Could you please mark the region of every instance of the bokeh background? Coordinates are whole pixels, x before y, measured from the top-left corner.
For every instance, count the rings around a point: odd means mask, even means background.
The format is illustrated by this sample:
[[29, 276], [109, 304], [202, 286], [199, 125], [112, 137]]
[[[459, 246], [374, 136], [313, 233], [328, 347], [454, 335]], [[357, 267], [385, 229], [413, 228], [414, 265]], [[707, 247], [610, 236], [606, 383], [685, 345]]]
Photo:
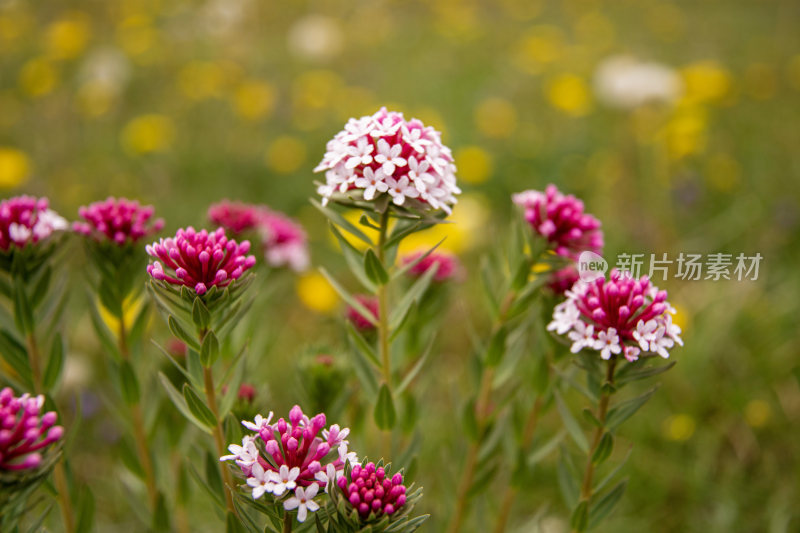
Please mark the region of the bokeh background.
[[[452, 501], [465, 443], [451, 407], [471, 387], [465, 364], [471, 348], [456, 332], [461, 326], [486, 331], [477, 278], [478, 257], [508, 230], [511, 192], [553, 184], [584, 199], [588, 211], [603, 220], [610, 263], [618, 253], [760, 253], [763, 257], [757, 281], [685, 281], [674, 278], [659, 282], [677, 308], [687, 347], [672, 352], [679, 365], [663, 377], [661, 391], [622, 432], [636, 446], [626, 469], [631, 478], [627, 495], [605, 528], [610, 531], [796, 531], [800, 526], [798, 323], [800, 219], [800, 5], [795, 1], [532, 0], [338, 1], [177, 0], [0, 1], [0, 195], [47, 195], [58, 212], [74, 220], [78, 206], [111, 194], [153, 203], [169, 228], [205, 224], [208, 204], [226, 198], [263, 203], [299, 218], [310, 235], [313, 264], [344, 272], [323, 218], [307, 202], [314, 193], [312, 170], [324, 152], [325, 143], [349, 117], [370, 114], [383, 104], [436, 127], [453, 150], [463, 194], [449, 225], [415, 241], [416, 246], [448, 236], [443, 247], [461, 256], [468, 278], [451, 290], [448, 320], [440, 335], [438, 358], [421, 384], [428, 418], [415, 479], [427, 487], [425, 508], [435, 514], [426, 531], [441, 531]], [[263, 295], [256, 320], [265, 332], [251, 354], [259, 409], [282, 411], [298, 400], [308, 354], [328, 351], [347, 365], [339, 320], [343, 304], [313, 269], [303, 274], [273, 273], [274, 287]], [[70, 323], [70, 370], [62, 384], [63, 394], [96, 395], [78, 450], [76, 473], [95, 487], [99, 531], [137, 528], [105, 441], [120, 432], [105, 418], [102, 357], [82, 308], [83, 292], [78, 290]], [[525, 488], [515, 507], [510, 529], [529, 531], [528, 521], [537, 511], [551, 517], [548, 528], [558, 532], [566, 512], [558, 496], [552, 463], [544, 462], [539, 480]], [[475, 503], [468, 531], [487, 530], [508, 474], [500, 469], [495, 492]], [[356, 426], [358, 411], [349, 410], [342, 422]], [[558, 425], [551, 412], [543, 425]]]

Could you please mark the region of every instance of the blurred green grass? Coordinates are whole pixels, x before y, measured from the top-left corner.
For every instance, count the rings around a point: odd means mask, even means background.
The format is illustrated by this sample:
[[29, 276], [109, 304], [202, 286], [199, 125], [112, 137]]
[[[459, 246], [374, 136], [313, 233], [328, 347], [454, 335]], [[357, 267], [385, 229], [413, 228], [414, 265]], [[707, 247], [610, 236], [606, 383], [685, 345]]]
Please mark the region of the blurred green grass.
[[[172, 228], [204, 224], [207, 205], [223, 197], [265, 203], [299, 217], [310, 233], [314, 265], [340, 265], [323, 220], [306, 202], [314, 193], [312, 170], [330, 138], [347, 119], [387, 105], [442, 129], [444, 142], [454, 150], [465, 197], [461, 221], [450, 241], [474, 275], [478, 256], [507, 231], [510, 192], [554, 184], [583, 198], [589, 211], [603, 220], [609, 259], [620, 253], [760, 253], [764, 256], [758, 281], [660, 281], [680, 310], [687, 347], [673, 352], [678, 363], [646, 410], [623, 433], [636, 446], [627, 470], [632, 482], [609, 527], [625, 531], [789, 531], [797, 527], [799, 382], [790, 372], [798, 366], [797, 312], [800, 206], [800, 34], [795, 30], [800, 8], [796, 2], [532, 1], [350, 2], [165, 1], [153, 0], [31, 2], [0, 0], [0, 192], [4, 197], [24, 192], [49, 196], [57, 211], [73, 219], [78, 206], [113, 193], [153, 203]], [[341, 352], [343, 344], [335, 319], [338, 308], [318, 313], [295, 297], [295, 280], [286, 274], [260, 316], [276, 337], [262, 340], [256, 372], [263, 379], [264, 409], [284, 410], [298, 399], [296, 390], [281, 385], [299, 380], [292, 358], [307, 349], [306, 339]], [[425, 506], [435, 514], [429, 531], [444, 527], [436, 511], [449, 505], [460, 462], [457, 420], [447, 435], [435, 430], [448, 415], [447, 401], [458, 405], [468, 381], [460, 374], [425, 378], [431, 425], [416, 477], [429, 489]], [[686, 83], [683, 96], [672, 105], [645, 105], [626, 112], [605, 107], [593, 90], [594, 70], [603, 59], [620, 53], [671, 65]], [[552, 470], [543, 466], [541, 480], [519, 499], [512, 523], [520, 527], [542, 504], [563, 515]], [[473, 275], [455, 291], [449, 318], [484, 327], [477, 281]], [[71, 350], [97, 365], [101, 357], [77, 302]], [[464, 367], [471, 347], [443, 331], [438, 369]], [[119, 489], [99, 510], [106, 531], [124, 512]], [[496, 497], [475, 502], [474, 531], [492, 523]], [[311, 276], [303, 277], [307, 294], [323, 299]], [[92, 472], [87, 458], [77, 461], [79, 472]], [[469, 226], [465, 220], [486, 216], [488, 223]], [[101, 434], [109, 423], [94, 422]]]

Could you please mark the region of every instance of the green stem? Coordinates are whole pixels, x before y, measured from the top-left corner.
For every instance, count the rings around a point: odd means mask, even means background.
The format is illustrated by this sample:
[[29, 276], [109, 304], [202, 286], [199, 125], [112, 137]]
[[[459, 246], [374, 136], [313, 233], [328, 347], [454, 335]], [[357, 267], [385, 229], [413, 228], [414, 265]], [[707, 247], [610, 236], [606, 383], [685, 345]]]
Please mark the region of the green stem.
[[[214, 384], [212, 372], [210, 367], [204, 367], [204, 378], [205, 392], [209, 408], [214, 416], [216, 423], [212, 431], [218, 456], [225, 456], [225, 449], [223, 432], [221, 422], [219, 418]], [[236, 514], [231, 491], [233, 486], [233, 482], [229, 468], [224, 462], [218, 462], [224, 483], [224, 490], [227, 508], [229, 512]]]
[[[158, 493], [154, 470], [150, 452], [148, 445], [144, 421], [140, 403], [136, 402], [130, 406], [131, 417], [135, 442], [137, 450], [145, 475], [145, 483], [151, 508], [155, 512], [158, 497]], [[123, 312], [119, 321], [118, 344], [121, 356], [126, 361], [130, 361], [130, 352]]]
[[[383, 380], [391, 394], [393, 389], [392, 380], [390, 344], [389, 338], [391, 334], [388, 321], [388, 286], [380, 283], [377, 288], [378, 310], [378, 346], [382, 369]], [[387, 236], [389, 217], [389, 209], [388, 206], [381, 216], [378, 241], [375, 251], [377, 257], [383, 266], [385, 258], [385, 245]], [[384, 458], [391, 455], [391, 430], [385, 430], [382, 436], [382, 445]]]
[[[602, 437], [609, 405], [611, 393], [604, 391], [601, 395], [597, 410], [596, 417], [600, 424], [595, 430], [591, 447], [588, 454], [581, 490], [580, 501], [590, 505], [593, 490], [592, 483], [594, 468], [592, 458]], [[617, 360], [613, 359], [608, 362], [606, 378], [608, 384], [613, 385], [614, 380], [614, 376]], [[577, 533], [577, 529], [572, 532]]]
[[282, 528], [283, 533], [290, 533], [292, 532], [293, 520], [291, 514], [287, 511], [285, 511], [283, 523], [283, 530]]

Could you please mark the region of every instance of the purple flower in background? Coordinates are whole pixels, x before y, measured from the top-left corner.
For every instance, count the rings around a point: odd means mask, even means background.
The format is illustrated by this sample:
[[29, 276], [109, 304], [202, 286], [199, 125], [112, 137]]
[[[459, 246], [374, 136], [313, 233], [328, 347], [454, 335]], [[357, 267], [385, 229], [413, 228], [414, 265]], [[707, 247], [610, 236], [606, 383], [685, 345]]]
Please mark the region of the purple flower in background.
[[0, 201], [0, 250], [7, 251], [13, 246], [22, 248], [28, 244], [35, 244], [47, 238], [54, 232], [68, 229], [67, 221], [49, 208], [49, 199], [23, 195]]
[[[193, 289], [199, 295], [203, 295], [213, 286], [223, 288], [239, 277], [256, 263], [255, 257], [247, 254], [250, 249], [250, 241], [244, 241], [240, 244], [226, 237], [224, 229], [220, 228], [210, 234], [207, 230], [196, 231], [190, 227], [185, 229], [179, 229], [175, 237], [162, 239], [146, 247], [147, 254], [160, 260], [152, 262], [147, 268], [148, 273], [155, 279], [178, 285], [184, 285]], [[173, 276], [164, 271], [164, 266], [175, 272]]]
[[63, 427], [55, 425], [57, 414], [51, 411], [40, 416], [41, 409], [44, 403], [44, 395], [32, 397], [28, 394], [24, 394], [20, 397], [15, 397], [11, 388], [6, 387], [0, 393], [0, 470], [24, 470], [38, 467], [42, 462], [41, 450], [61, 439], [64, 432]]
[[138, 201], [133, 201], [122, 198], [109, 197], [104, 201], [95, 202], [87, 206], [79, 208], [79, 214], [86, 222], [74, 222], [73, 229], [77, 232], [99, 240], [108, 240], [120, 245], [127, 243], [135, 243], [160, 231], [164, 226], [164, 222], [161, 218], [153, 220], [154, 208], [150, 206], [141, 206]]
[[268, 264], [274, 267], [280, 267], [287, 266], [295, 271], [302, 271], [308, 268], [310, 260], [306, 233], [298, 223], [284, 214], [263, 208], [261, 214], [259, 222], [259, 229], [263, 237], [263, 242], [265, 253], [265, 258]]
[[401, 262], [405, 265], [419, 261], [408, 270], [408, 274], [413, 277], [418, 277], [423, 275], [434, 266], [438, 266], [436, 273], [433, 278], [434, 281], [441, 282], [458, 279], [462, 274], [462, 266], [456, 255], [445, 252], [432, 252], [420, 260], [420, 258], [425, 253], [420, 251], [409, 254], [402, 258]]
[[513, 202], [525, 209], [525, 217], [535, 232], [545, 238], [558, 255], [576, 260], [581, 252], [588, 250], [600, 254], [603, 247], [603, 238], [600, 221], [591, 215], [584, 213], [584, 203], [571, 195], [564, 195], [552, 184], [547, 186], [545, 192], [529, 190], [513, 195]]
[[247, 231], [257, 229], [261, 220], [263, 208], [260, 206], [226, 200], [211, 205], [208, 211], [208, 217], [211, 222], [216, 225], [224, 228], [235, 236], [238, 236]]

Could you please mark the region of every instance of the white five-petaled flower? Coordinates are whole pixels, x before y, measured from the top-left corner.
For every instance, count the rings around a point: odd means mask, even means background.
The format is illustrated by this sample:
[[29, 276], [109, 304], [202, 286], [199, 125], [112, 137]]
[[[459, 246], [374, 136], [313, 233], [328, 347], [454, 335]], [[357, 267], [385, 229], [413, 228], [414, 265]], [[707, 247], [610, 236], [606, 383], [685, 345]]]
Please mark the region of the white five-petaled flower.
[[328, 442], [332, 446], [343, 443], [346, 445], [350, 443], [346, 439], [350, 432], [350, 428], [342, 428], [337, 424], [330, 425], [330, 429], [323, 429], [322, 432], [323, 438], [327, 441], [331, 441], [331, 434], [335, 435], [334, 436], [332, 442]]
[[607, 360], [611, 358], [611, 354], [618, 354], [621, 352], [621, 348], [619, 344], [619, 336], [618, 336], [615, 328], [609, 328], [606, 332], [602, 331], [598, 332], [597, 346], [601, 346], [601, 355], [602, 359]]
[[407, 176], [403, 176], [398, 181], [390, 177], [385, 180], [388, 187], [388, 193], [392, 196], [394, 205], [403, 205], [406, 198], [418, 198], [420, 194], [419, 190], [411, 184]]
[[682, 330], [678, 325], [673, 323], [671, 315], [667, 313], [665, 323], [665, 334], [673, 340], [673, 341], [683, 347], [683, 342], [680, 336]]
[[551, 331], [555, 330], [558, 335], [562, 335], [571, 329], [579, 319], [580, 315], [580, 312], [577, 306], [570, 299], [557, 305], [554, 310], [553, 319], [547, 326], [546, 330]]
[[24, 243], [28, 241], [32, 234], [30, 229], [25, 226], [21, 224], [15, 223], [11, 223], [8, 228], [9, 238], [13, 241], [20, 243]]
[[351, 451], [348, 452], [348, 448], [345, 440], [339, 445], [338, 450], [340, 460], [344, 463], [349, 463], [352, 465], [358, 464], [360, 462], [355, 452]]
[[259, 432], [268, 426], [274, 413], [270, 411], [266, 418], [259, 414], [255, 416], [254, 422], [242, 421], [242, 425], [248, 429], [255, 432]]
[[402, 136], [404, 141], [408, 144], [416, 151], [420, 153], [425, 152], [425, 146], [431, 142], [423, 137], [423, 130], [420, 128], [409, 128], [403, 124], [402, 131]]
[[343, 475], [343, 471], [337, 472], [333, 464], [329, 463], [326, 468], [326, 470], [321, 470], [315, 474], [315, 479], [323, 484], [324, 492], [328, 493], [328, 486], [331, 481], [335, 481]]
[[576, 353], [585, 347], [596, 349], [597, 342], [593, 335], [594, 335], [594, 326], [585, 324], [585, 323], [579, 320], [573, 325], [573, 330], [569, 332], [568, 336], [573, 342], [571, 349], [571, 353]]
[[284, 503], [285, 511], [297, 509], [297, 518], [300, 523], [304, 522], [307, 517], [309, 511], [314, 512], [319, 509], [319, 505], [312, 500], [317, 494], [319, 486], [315, 483], [305, 488], [299, 486], [295, 490], [295, 495], [287, 499]]
[[364, 189], [363, 198], [368, 201], [373, 199], [377, 193], [382, 193], [388, 191], [388, 185], [383, 181], [384, 177], [384, 172], [381, 167], [377, 171], [373, 171], [371, 167], [365, 167], [363, 177], [355, 179], [354, 184], [356, 187]]
[[413, 183], [419, 192], [423, 193], [427, 191], [429, 185], [436, 183], [436, 177], [426, 172], [430, 168], [430, 164], [424, 160], [420, 162], [413, 156], [411, 156], [408, 161], [409, 170], [408, 177]]
[[639, 348], [635, 346], [625, 346], [624, 351], [624, 355], [627, 360], [631, 362], [637, 360], [640, 352]]
[[401, 157], [402, 145], [398, 144], [391, 146], [389, 144], [385, 139], [379, 139], [377, 143], [377, 148], [378, 152], [374, 159], [377, 163], [381, 164], [383, 172], [386, 176], [391, 176], [397, 167], [405, 166], [407, 162], [405, 158]]
[[640, 320], [637, 324], [636, 331], [633, 332], [633, 337], [639, 344], [643, 352], [644, 351], [651, 351], [651, 345], [656, 346], [653, 344], [656, 339], [656, 332], [658, 328], [658, 323], [654, 320], [650, 320], [646, 322], [644, 320]]
[[272, 479], [272, 471], [265, 471], [263, 467], [258, 463], [254, 463], [251, 473], [251, 476], [247, 478], [247, 485], [252, 488], [252, 495], [254, 499], [258, 499], [265, 493], [272, 493], [275, 488], [275, 484]]
[[280, 496], [287, 490], [292, 491], [296, 486], [296, 480], [300, 473], [299, 467], [294, 467], [290, 470], [287, 465], [281, 465], [279, 471], [280, 472], [269, 471], [270, 480], [275, 484], [272, 491], [275, 496]]
[[360, 165], [367, 165], [373, 162], [373, 158], [372, 153], [374, 149], [374, 145], [370, 143], [366, 137], [358, 139], [356, 146], [348, 146], [346, 150], [349, 157], [344, 165], [348, 169], [353, 169]]
[[234, 444], [229, 445], [228, 449], [233, 454], [220, 457], [220, 461], [234, 460], [240, 467], [249, 467], [254, 465], [258, 459], [258, 450], [254, 442], [254, 436], [247, 436], [243, 437], [241, 446]]

